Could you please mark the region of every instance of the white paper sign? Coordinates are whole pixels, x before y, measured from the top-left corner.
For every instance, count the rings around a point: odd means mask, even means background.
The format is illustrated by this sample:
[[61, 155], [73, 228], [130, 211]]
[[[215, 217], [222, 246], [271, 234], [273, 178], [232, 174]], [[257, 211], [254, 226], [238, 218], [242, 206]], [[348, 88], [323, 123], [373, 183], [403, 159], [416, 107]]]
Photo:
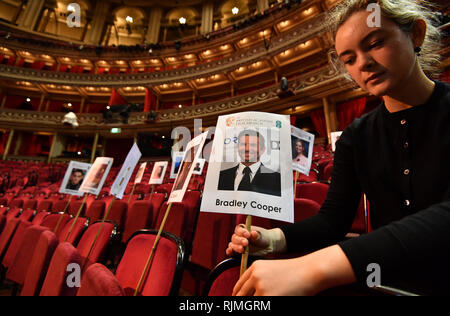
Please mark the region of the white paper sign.
[[205, 184], [201, 207], [201, 211], [210, 212], [251, 215], [289, 222], [294, 222], [294, 206], [292, 172], [290, 116], [259, 112], [244, 112], [219, 117], [215, 132]]
[[332, 151], [334, 152], [336, 148], [336, 143], [339, 139], [342, 133], [342, 131], [337, 131], [335, 132], [331, 132], [330, 135], [331, 139]]
[[149, 182], [149, 184], [162, 184], [164, 179], [165, 174], [168, 166], [168, 161], [159, 161], [161, 162], [156, 162], [154, 165], [151, 176]]
[[294, 126], [291, 126], [291, 134], [292, 156], [292, 161], [293, 169], [305, 175], [309, 175], [310, 170], [312, 161], [314, 140], [315, 138], [314, 134], [309, 133], [302, 130]]
[[141, 183], [143, 176], [144, 173], [147, 165], [147, 162], [143, 162], [145, 163], [141, 163], [141, 164], [136, 175], [135, 179], [134, 184], [138, 184]]
[[194, 165], [193, 174], [196, 175], [201, 175], [205, 164], [206, 160], [202, 158], [198, 158], [200, 159], [197, 159]]
[[186, 190], [189, 184], [190, 179], [194, 168], [195, 167], [194, 163], [200, 156], [202, 152], [203, 148], [208, 132], [206, 132], [199, 135], [193, 139], [187, 144], [185, 154], [182, 162], [176, 179], [173, 186], [172, 191], [168, 199], [168, 203], [175, 202], [181, 202], [184, 196]]
[[127, 186], [133, 172], [142, 155], [136, 143], [134, 143], [125, 160], [120, 171], [119, 172], [112, 186], [111, 187], [110, 194], [115, 196], [119, 199], [122, 199], [125, 190]]
[[100, 192], [106, 179], [109, 172], [112, 166], [113, 158], [101, 157], [97, 157], [94, 163], [87, 174], [79, 190], [85, 193], [90, 193], [97, 196]]
[[184, 156], [185, 152], [173, 152], [172, 155], [172, 161], [170, 173], [170, 179], [175, 179], [178, 173], [179, 169], [180, 166]]
[[60, 188], [59, 193], [63, 194], [67, 194], [81, 196], [85, 193], [79, 190], [83, 181], [85, 177], [92, 165], [88, 163], [77, 162], [75, 161], [71, 161], [67, 169]]

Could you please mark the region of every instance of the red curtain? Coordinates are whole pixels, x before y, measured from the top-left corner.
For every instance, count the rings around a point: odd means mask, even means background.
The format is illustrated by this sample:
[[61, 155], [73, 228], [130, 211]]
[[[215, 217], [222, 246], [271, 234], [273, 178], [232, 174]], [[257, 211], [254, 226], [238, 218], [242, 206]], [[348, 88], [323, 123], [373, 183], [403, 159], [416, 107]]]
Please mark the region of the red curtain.
[[296, 120], [296, 116], [290, 116], [290, 122], [292, 126], [295, 126]]
[[320, 137], [327, 137], [327, 134], [325, 117], [323, 107], [319, 109], [311, 112], [311, 118], [315, 128]]
[[336, 105], [336, 109], [337, 117], [339, 124], [339, 130], [342, 131], [357, 118], [359, 118], [364, 112], [366, 104], [366, 97], [364, 97], [341, 103]]
[[111, 96], [108, 104], [109, 106], [114, 105], [120, 105], [127, 104], [127, 103], [123, 98], [116, 90], [115, 87], [112, 91], [112, 95]]
[[446, 70], [441, 74], [440, 79], [441, 80], [445, 82], [450, 83], [450, 68]]
[[155, 108], [156, 103], [156, 99], [154, 94], [149, 90], [151, 89], [146, 88], [145, 100], [144, 111], [145, 112], [149, 112], [153, 109], [151, 108]]
[[3, 154], [5, 149], [9, 134], [7, 133], [3, 133], [0, 139], [0, 154]]

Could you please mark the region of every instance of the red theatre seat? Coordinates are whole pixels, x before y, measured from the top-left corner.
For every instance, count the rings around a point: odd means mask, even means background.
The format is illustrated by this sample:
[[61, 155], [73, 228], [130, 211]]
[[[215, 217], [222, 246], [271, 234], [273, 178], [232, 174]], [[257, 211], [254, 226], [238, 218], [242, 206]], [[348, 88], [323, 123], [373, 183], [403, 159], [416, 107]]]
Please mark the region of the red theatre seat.
[[[92, 264], [100, 262], [103, 260], [107, 250], [110, 242], [117, 232], [117, 226], [113, 222], [105, 221], [102, 228], [101, 226], [101, 222], [97, 222], [90, 225], [83, 234], [77, 246], [77, 248], [83, 260], [83, 264], [89, 254], [89, 258], [85, 265], [85, 269]], [[94, 246], [93, 247], [90, 254], [89, 253], [91, 246], [100, 229], [100, 232]]]
[[105, 211], [105, 207], [106, 205], [105, 201], [97, 200], [93, 202], [92, 203], [86, 211], [86, 215], [90, 220], [92, 222], [102, 219]]
[[32, 256], [30, 263], [28, 267], [23, 286], [21, 293], [21, 296], [35, 296], [39, 294], [51, 260], [56, 248], [58, 245], [58, 241], [56, 235], [52, 232], [48, 230], [42, 232], [39, 239]]
[[101, 264], [95, 263], [88, 268], [84, 273], [82, 279], [80, 288], [78, 291], [77, 296], [109, 296], [113, 297], [118, 296], [125, 296], [125, 293], [119, 281], [111, 271]]
[[[152, 260], [152, 263], [138, 295], [143, 296], [157, 296], [178, 295], [179, 288], [183, 271], [183, 267], [185, 258], [185, 248], [182, 240], [176, 236], [170, 233], [162, 232], [160, 239]], [[116, 270], [116, 276], [123, 288], [127, 296], [132, 296], [136, 289], [155, 241], [157, 232], [155, 229], [148, 231], [140, 231], [135, 233], [128, 242], [125, 252]]]
[[122, 237], [122, 242], [126, 243], [133, 233], [141, 229], [148, 228], [153, 224], [153, 212], [154, 212], [151, 201], [136, 201], [129, 207]]
[[75, 286], [69, 286], [69, 282], [67, 282], [69, 276], [72, 272], [69, 265], [77, 265], [81, 270], [82, 259], [76, 248], [74, 248], [72, 244], [65, 242], [59, 244], [56, 249], [52, 258], [43, 284], [40, 292], [40, 296], [75, 296], [79, 288]]
[[12, 262], [7, 271], [6, 275], [6, 279], [14, 282], [20, 285], [24, 284], [29, 265], [32, 261], [33, 256], [41, 235], [43, 232], [48, 230], [48, 228], [41, 226], [33, 225], [26, 229], [21, 243], [17, 252]]

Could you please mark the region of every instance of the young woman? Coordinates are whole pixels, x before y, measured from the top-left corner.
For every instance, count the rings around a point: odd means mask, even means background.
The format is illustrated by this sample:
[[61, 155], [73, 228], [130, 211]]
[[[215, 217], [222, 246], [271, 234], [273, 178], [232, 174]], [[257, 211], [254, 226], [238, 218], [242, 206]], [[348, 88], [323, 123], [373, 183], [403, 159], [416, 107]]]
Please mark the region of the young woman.
[[[238, 225], [227, 250], [228, 255], [241, 253], [249, 243], [251, 253], [260, 255], [288, 252], [311, 252], [305, 256], [284, 260], [259, 260], [254, 262], [235, 285], [233, 295], [314, 295], [328, 288], [357, 282], [365, 286], [374, 268], [378, 266], [382, 285], [388, 285], [423, 294], [443, 294], [449, 291], [450, 271], [450, 166], [448, 155], [450, 148], [450, 85], [428, 78], [436, 65], [437, 57], [432, 53], [438, 40], [438, 32], [431, 22], [431, 13], [417, 1], [409, 0], [344, 0], [331, 14], [334, 26], [335, 56], [353, 80], [363, 89], [382, 98], [384, 102], [377, 109], [355, 121], [345, 130], [337, 143], [331, 184], [327, 198], [318, 214], [302, 222], [270, 230], [255, 227], [249, 232]], [[356, 238], [342, 241], [352, 224], [362, 192], [368, 196], [371, 208], [371, 221], [374, 231]], [[379, 26], [371, 23], [376, 11], [371, 10], [373, 4], [377, 4], [381, 14]]]
[[295, 143], [295, 152], [296, 154], [293, 159], [293, 163], [301, 166], [306, 168], [308, 164], [308, 156], [307, 158], [304, 154], [304, 149], [303, 143], [302, 141], [298, 139]]

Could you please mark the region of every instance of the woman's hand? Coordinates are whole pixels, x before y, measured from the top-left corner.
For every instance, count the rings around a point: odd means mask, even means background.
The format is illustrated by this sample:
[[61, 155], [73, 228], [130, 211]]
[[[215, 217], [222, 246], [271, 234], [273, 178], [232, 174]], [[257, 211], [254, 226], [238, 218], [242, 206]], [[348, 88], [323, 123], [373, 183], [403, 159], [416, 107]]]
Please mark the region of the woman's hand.
[[269, 230], [256, 226], [251, 226], [251, 232], [247, 231], [244, 225], [241, 224], [236, 226], [235, 231], [226, 250], [226, 254], [229, 256], [236, 254], [242, 254], [244, 251], [246, 246], [250, 246], [250, 255], [263, 256], [271, 253], [282, 252], [286, 249], [286, 244], [283, 232], [279, 229], [273, 229]]
[[242, 296], [247, 296], [251, 295], [260, 296], [282, 296], [305, 295], [314, 295], [324, 290], [332, 287], [351, 283], [357, 281], [349, 261], [340, 247], [336, 245], [318, 251], [299, 258], [282, 260], [259, 260], [254, 262], [241, 277], [236, 284], [233, 291], [233, 295]]

